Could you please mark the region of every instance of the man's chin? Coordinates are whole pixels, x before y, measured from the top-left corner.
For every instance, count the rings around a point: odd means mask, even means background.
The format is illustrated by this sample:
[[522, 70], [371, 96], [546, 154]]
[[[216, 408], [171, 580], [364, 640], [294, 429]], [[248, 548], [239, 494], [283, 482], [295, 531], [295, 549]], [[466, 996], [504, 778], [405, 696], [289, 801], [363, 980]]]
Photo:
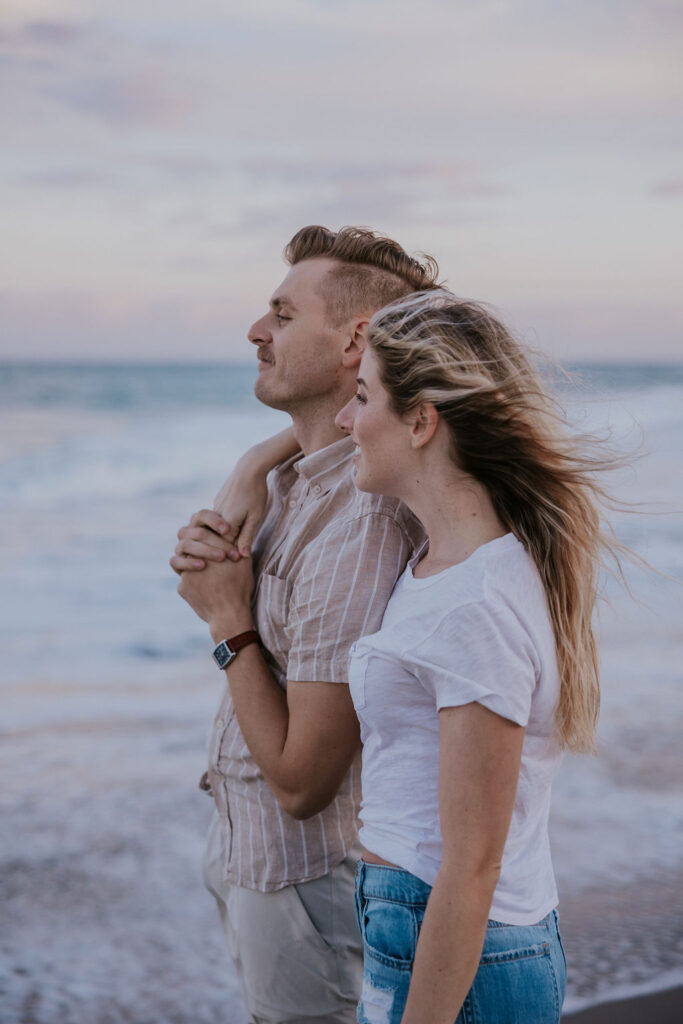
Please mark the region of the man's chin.
[[268, 407], [281, 411], [288, 412], [288, 403], [285, 399], [272, 393], [267, 386], [265, 381], [258, 376], [254, 384], [254, 395], [260, 402]]

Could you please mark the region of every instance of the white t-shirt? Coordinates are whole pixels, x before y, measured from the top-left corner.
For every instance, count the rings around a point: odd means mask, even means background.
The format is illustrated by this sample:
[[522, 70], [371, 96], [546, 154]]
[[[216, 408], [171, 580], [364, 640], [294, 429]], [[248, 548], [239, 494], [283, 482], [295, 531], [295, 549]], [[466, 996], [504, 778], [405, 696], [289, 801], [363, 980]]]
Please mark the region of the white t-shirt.
[[410, 564], [394, 588], [379, 631], [352, 645], [348, 680], [363, 739], [361, 828], [360, 839], [365, 848], [433, 885], [441, 863], [442, 845], [438, 806], [438, 709], [476, 702], [526, 728], [516, 798], [498, 882], [489, 917], [502, 922], [522, 925], [538, 922], [557, 905], [557, 896], [547, 832], [551, 783], [561, 757], [552, 719], [560, 690], [554, 639], [541, 579], [524, 546], [510, 533], [478, 548], [468, 559], [428, 578], [414, 578]]

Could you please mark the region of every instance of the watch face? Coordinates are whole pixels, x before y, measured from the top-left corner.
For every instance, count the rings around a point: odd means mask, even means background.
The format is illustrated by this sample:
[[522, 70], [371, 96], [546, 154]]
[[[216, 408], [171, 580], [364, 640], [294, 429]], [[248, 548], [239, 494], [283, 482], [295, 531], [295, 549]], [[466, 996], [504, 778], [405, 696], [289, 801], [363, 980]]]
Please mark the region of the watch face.
[[222, 669], [226, 668], [234, 658], [236, 656], [236, 652], [234, 652], [226, 641], [222, 641], [213, 651], [213, 656], [219, 668]]

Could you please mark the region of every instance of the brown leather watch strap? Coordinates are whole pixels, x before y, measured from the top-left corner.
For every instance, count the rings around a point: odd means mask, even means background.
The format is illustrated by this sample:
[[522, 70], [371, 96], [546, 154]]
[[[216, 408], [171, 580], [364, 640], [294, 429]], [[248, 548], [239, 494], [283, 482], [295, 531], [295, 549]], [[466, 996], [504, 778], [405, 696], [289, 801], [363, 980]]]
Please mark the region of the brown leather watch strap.
[[249, 630], [227, 640], [227, 643], [232, 650], [232, 651], [236, 653], [248, 645], [255, 642], [260, 644], [260, 639], [258, 633], [254, 630]]

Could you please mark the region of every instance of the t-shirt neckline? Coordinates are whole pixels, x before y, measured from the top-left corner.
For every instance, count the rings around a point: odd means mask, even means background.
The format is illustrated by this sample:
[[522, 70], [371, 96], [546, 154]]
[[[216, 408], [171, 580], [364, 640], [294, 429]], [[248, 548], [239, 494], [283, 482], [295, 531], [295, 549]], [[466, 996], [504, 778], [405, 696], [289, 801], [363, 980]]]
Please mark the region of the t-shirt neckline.
[[413, 570], [428, 549], [426, 545], [410, 560], [404, 573], [404, 582], [413, 587], [421, 587], [426, 586], [452, 573], [471, 565], [483, 557], [487, 557], [492, 553], [499, 553], [520, 543], [511, 531], [501, 536], [480, 545], [465, 559], [445, 568], [437, 573], [424, 577], [415, 577]]

